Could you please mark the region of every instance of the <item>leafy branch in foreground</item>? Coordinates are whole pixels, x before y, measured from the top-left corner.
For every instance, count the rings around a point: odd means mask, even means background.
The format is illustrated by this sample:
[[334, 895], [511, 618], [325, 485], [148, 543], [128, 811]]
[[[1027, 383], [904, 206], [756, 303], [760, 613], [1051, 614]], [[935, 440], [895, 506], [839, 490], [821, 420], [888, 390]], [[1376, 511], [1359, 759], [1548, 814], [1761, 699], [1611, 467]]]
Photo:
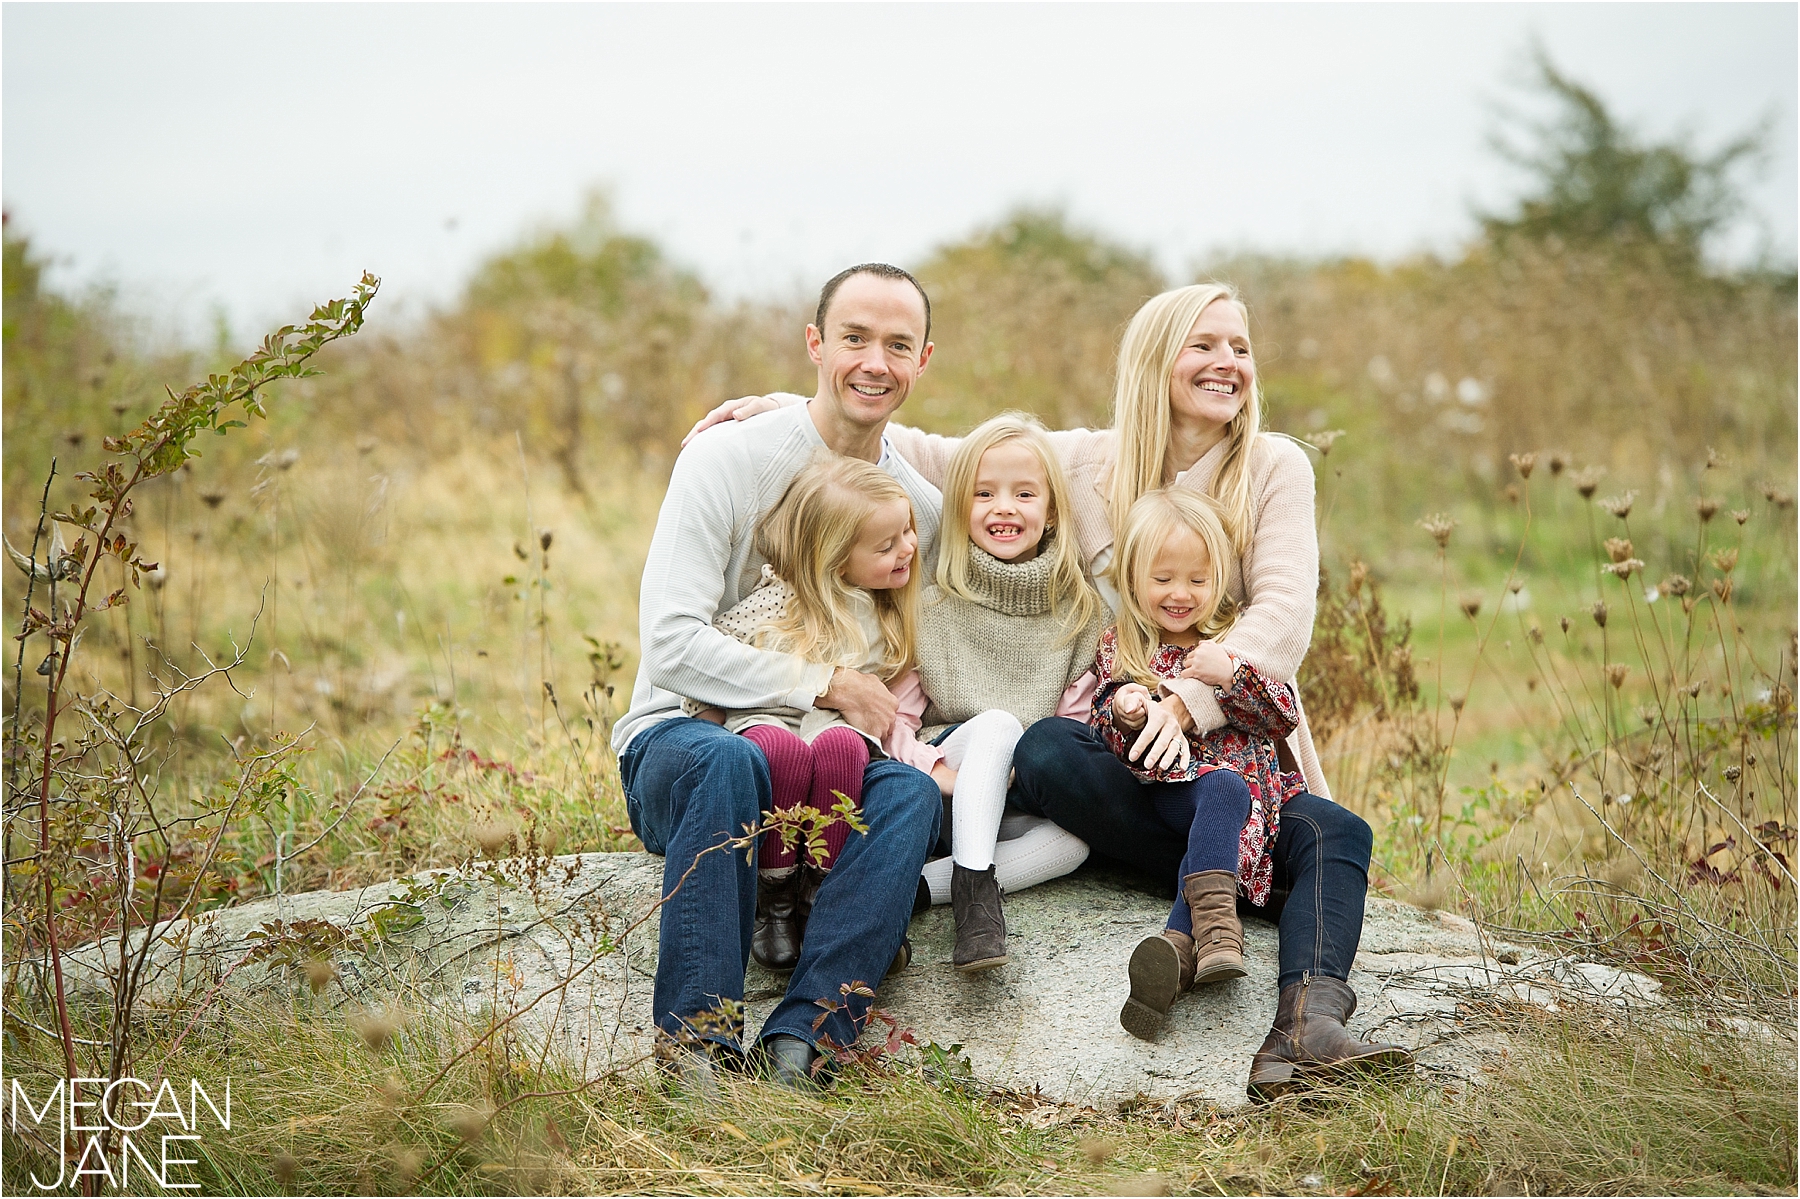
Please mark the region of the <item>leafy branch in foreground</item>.
[[[127, 602], [126, 586], [101, 597], [93, 592], [103, 558], [115, 557], [135, 588], [159, 564], [145, 561], [124, 525], [134, 510], [133, 494], [146, 480], [168, 475], [199, 454], [192, 443], [206, 430], [221, 436], [267, 414], [267, 386], [320, 373], [309, 362], [325, 345], [359, 331], [380, 281], [366, 272], [350, 296], [317, 306], [305, 324], [283, 326], [236, 366], [169, 398], [135, 430], [102, 442], [112, 459], [75, 477], [90, 486], [84, 501], [51, 515], [51, 562], [12, 555], [32, 583], [47, 583], [47, 602], [40, 610], [27, 598], [17, 641], [43, 633], [51, 644], [37, 674], [46, 679], [43, 712], [27, 723], [22, 691], [15, 694], [7, 747], [8, 771], [5, 817], [7, 951], [14, 966], [6, 990], [17, 993], [19, 965], [35, 968], [41, 991], [49, 990], [68, 1078], [80, 1074], [63, 969], [64, 927], [74, 941], [145, 926], [147, 950], [158, 923], [189, 912], [217, 852], [219, 832], [245, 799], [265, 804], [293, 782], [281, 765], [293, 748], [285, 740], [271, 754], [251, 756], [233, 793], [207, 815], [218, 823], [209, 837], [194, 818], [174, 818], [157, 808], [148, 733], [175, 695], [243, 662], [243, 650], [198, 674], [156, 680], [157, 697], [143, 710], [106, 694], [70, 694], [68, 671], [88, 617]], [[127, 1064], [144, 954], [134, 963], [122, 939], [118, 962], [107, 970], [112, 1002], [104, 1077], [117, 1077]], [[13, 827], [35, 807], [36, 827], [30, 853], [14, 845]], [[198, 836], [205, 847], [194, 870], [170, 869], [190, 848], [182, 840]], [[58, 740], [58, 718], [70, 710], [85, 723], [77, 737]], [[167, 887], [177, 878], [188, 890], [169, 915]], [[57, 524], [81, 530], [73, 546], [64, 548]], [[14, 886], [14, 876], [27, 876], [38, 886]], [[41, 897], [42, 911], [31, 911], [28, 896]]]

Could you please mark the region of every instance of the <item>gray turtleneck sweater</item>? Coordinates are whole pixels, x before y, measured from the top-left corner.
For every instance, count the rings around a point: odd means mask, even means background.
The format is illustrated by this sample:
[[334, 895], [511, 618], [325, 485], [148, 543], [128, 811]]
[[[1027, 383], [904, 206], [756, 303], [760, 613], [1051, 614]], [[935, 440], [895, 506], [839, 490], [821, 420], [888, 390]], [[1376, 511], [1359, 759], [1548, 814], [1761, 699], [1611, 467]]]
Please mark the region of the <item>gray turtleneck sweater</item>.
[[918, 737], [928, 742], [948, 727], [990, 709], [1005, 709], [1027, 726], [1055, 713], [1064, 690], [1093, 667], [1098, 639], [1107, 622], [1104, 613], [1065, 641], [1066, 607], [1052, 615], [1049, 588], [1050, 556], [1044, 552], [1024, 563], [1004, 563], [971, 544], [969, 583], [978, 600], [971, 602], [931, 584], [924, 591], [918, 640], [918, 668], [929, 702]]

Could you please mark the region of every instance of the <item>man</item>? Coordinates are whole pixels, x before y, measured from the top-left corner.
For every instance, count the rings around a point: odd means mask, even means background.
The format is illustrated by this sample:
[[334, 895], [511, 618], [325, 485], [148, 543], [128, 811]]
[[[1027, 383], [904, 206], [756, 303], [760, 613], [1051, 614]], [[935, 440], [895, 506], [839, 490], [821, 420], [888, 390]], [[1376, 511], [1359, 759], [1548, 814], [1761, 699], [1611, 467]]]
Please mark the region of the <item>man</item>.
[[[666, 856], [654, 1005], [658, 1029], [680, 1039], [674, 1057], [677, 1071], [697, 1090], [709, 1090], [714, 1061], [732, 1062], [744, 1051], [726, 1013], [742, 1000], [755, 914], [756, 870], [742, 850], [705, 852], [744, 832], [770, 804], [767, 762], [751, 742], [712, 723], [681, 716], [681, 697], [727, 709], [779, 706], [835, 708], [849, 722], [879, 738], [891, 728], [897, 702], [878, 677], [748, 646], [715, 630], [711, 622], [753, 588], [764, 560], [754, 549], [754, 526], [820, 448], [874, 462], [898, 480], [913, 502], [919, 537], [918, 570], [932, 570], [941, 503], [939, 492], [887, 446], [882, 432], [931, 358], [929, 299], [909, 273], [885, 264], [863, 264], [842, 272], [825, 285], [805, 342], [818, 374], [811, 401], [697, 436], [677, 458], [648, 555], [640, 596], [641, 661], [629, 712], [612, 734], [633, 828], [649, 850]], [[942, 807], [936, 783], [910, 766], [884, 759], [870, 762], [863, 782], [864, 835], [852, 837], [817, 892], [803, 949], [783, 999], [764, 1025], [753, 1053], [777, 1080], [794, 1087], [809, 1085], [822, 1038], [847, 1046], [860, 1034], [870, 1000], [845, 991], [846, 984], [878, 984], [901, 946], [927, 850], [937, 836]]]

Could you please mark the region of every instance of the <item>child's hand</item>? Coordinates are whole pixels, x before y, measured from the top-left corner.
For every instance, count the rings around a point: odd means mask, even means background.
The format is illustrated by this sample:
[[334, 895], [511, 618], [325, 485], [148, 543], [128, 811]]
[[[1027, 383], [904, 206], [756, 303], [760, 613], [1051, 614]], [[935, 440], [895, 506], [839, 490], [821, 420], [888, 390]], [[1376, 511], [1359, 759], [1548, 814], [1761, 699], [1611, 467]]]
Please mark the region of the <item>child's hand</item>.
[[1189, 748], [1187, 738], [1177, 717], [1161, 704], [1152, 702], [1147, 705], [1145, 729], [1133, 743], [1129, 754], [1130, 760], [1137, 761], [1141, 753], [1143, 767], [1150, 770], [1185, 769], [1189, 760]]
[[957, 771], [949, 767], [946, 762], [941, 759], [933, 765], [929, 773], [933, 780], [938, 784], [942, 796], [949, 797], [953, 796], [958, 775]]
[[1144, 726], [1148, 707], [1152, 705], [1151, 693], [1142, 684], [1128, 683], [1118, 689], [1113, 700], [1113, 722], [1117, 728], [1136, 731]]
[[1235, 660], [1215, 641], [1203, 640], [1187, 653], [1181, 675], [1196, 679], [1211, 686], [1220, 687], [1229, 687], [1235, 674]]

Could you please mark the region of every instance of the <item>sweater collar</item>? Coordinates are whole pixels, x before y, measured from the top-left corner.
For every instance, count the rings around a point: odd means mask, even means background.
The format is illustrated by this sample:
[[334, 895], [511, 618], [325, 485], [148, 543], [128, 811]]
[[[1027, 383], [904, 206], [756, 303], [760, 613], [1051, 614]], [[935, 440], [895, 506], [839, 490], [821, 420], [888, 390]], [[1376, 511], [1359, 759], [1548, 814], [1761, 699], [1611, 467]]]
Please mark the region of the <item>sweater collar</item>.
[[1026, 616], [1042, 614], [1051, 610], [1050, 580], [1054, 554], [1055, 530], [1047, 530], [1037, 553], [1031, 560], [1019, 563], [1001, 561], [974, 544], [969, 545], [968, 582], [972, 592], [983, 605], [1006, 615]]

